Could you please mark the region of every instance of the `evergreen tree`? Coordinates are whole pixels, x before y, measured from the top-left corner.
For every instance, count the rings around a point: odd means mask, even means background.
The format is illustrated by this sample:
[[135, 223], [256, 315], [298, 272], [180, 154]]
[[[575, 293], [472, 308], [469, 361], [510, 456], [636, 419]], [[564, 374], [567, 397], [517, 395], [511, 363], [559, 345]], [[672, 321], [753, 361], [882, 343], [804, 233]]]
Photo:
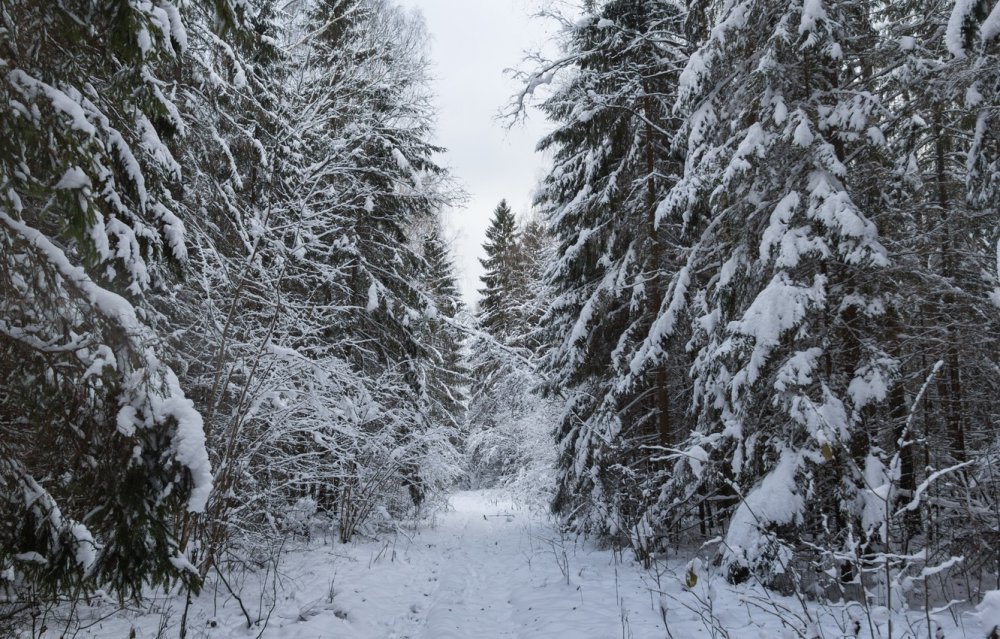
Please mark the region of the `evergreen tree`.
[[[889, 131], [892, 164], [885, 203], [895, 211], [888, 246], [895, 257], [895, 294], [890, 300], [885, 325], [895, 354], [901, 362], [899, 377], [888, 398], [897, 446], [884, 446], [898, 461], [900, 475], [891, 495], [895, 501], [906, 504], [917, 487], [937, 470], [966, 462], [970, 468], [934, 486], [935, 497], [962, 502], [973, 485], [981, 497], [973, 508], [907, 510], [903, 527], [889, 532], [909, 549], [921, 543], [930, 563], [965, 546], [965, 540], [982, 534], [989, 525], [977, 514], [1000, 497], [992, 469], [995, 433], [989, 415], [996, 412], [997, 383], [993, 353], [997, 351], [997, 322], [990, 298], [994, 268], [998, 213], [995, 201], [981, 197], [991, 189], [990, 127], [984, 125], [994, 110], [996, 67], [990, 68], [989, 23], [986, 3], [893, 3], [884, 7], [886, 19], [892, 27], [879, 58], [896, 71], [878, 86], [886, 96], [907, 95], [907, 99], [894, 105], [897, 125]], [[907, 407], [907, 399], [924, 387], [930, 371], [936, 371], [918, 406]], [[936, 539], [926, 532], [942, 525], [953, 533]], [[977, 553], [972, 563], [996, 561]]]
[[604, 533], [629, 530], [644, 516], [649, 492], [635, 469], [649, 465], [650, 446], [670, 446], [677, 435], [672, 421], [679, 412], [670, 399], [684, 390], [682, 379], [667, 379], [665, 344], [658, 339], [651, 343], [655, 352], [634, 366], [632, 361], [651, 330], [664, 298], [663, 281], [671, 261], [665, 249], [674, 240], [672, 229], [658, 225], [655, 209], [681, 168], [671, 149], [677, 123], [670, 114], [679, 69], [685, 60], [684, 17], [675, 4], [653, 0], [639, 2], [620, 0], [594, 6], [570, 30], [563, 57], [546, 68], [566, 71], [541, 109], [559, 125], [539, 146], [554, 152], [554, 169], [543, 181], [537, 200], [557, 241], [556, 255], [547, 272], [555, 298], [542, 321], [551, 347], [542, 360], [550, 394], [564, 396], [566, 410], [560, 432], [560, 483], [554, 507], [571, 515], [578, 529]]
[[[867, 415], [885, 396], [898, 364], [879, 340], [878, 320], [886, 300], [885, 269], [890, 263], [875, 220], [882, 136], [879, 127], [887, 112], [875, 94], [844, 89], [865, 84], [872, 69], [860, 62], [878, 39], [866, 13], [853, 2], [793, 5], [767, 1], [715, 6], [713, 28], [680, 77], [679, 107], [688, 114], [685, 174], [661, 207], [661, 214], [679, 214], [696, 232], [676, 286], [693, 304], [694, 398], [691, 411], [699, 417], [668, 487], [667, 507], [683, 511], [694, 489], [710, 493], [735, 485], [742, 496], [728, 523], [725, 558], [731, 577], [740, 578], [748, 568], [773, 577], [785, 571], [792, 541], [806, 526], [829, 541], [844, 529], [821, 518], [805, 520], [814, 512], [835, 513], [840, 522], [854, 516], [862, 479], [850, 470], [865, 465], [871, 446]], [[787, 539], [773, 532], [795, 530]], [[708, 458], [727, 461], [706, 467]]]
[[422, 255], [424, 263], [423, 285], [429, 306], [417, 326], [418, 336], [424, 346], [426, 354], [423, 365], [423, 413], [430, 445], [425, 448], [427, 456], [421, 464], [421, 476], [438, 475], [428, 483], [439, 488], [450, 483], [459, 472], [457, 455], [464, 429], [470, 383], [470, 374], [463, 349], [464, 331], [461, 325], [464, 306], [454, 276], [452, 263], [448, 248], [441, 236], [440, 222], [436, 221], [422, 242]]
[[[384, 0], [359, 0], [355, 2], [320, 2], [312, 9], [306, 30], [312, 37], [303, 72], [301, 113], [305, 130], [300, 171], [308, 177], [304, 207], [310, 212], [303, 242], [317, 286], [299, 290], [311, 307], [317, 291], [323, 292], [316, 313], [319, 344], [308, 347], [313, 357], [354, 372], [346, 392], [334, 391], [332, 401], [351, 404], [346, 416], [353, 426], [331, 435], [333, 457], [326, 465], [331, 476], [323, 488], [326, 507], [341, 512], [341, 535], [346, 541], [372, 513], [399, 514], [440, 490], [450, 471], [429, 467], [436, 454], [451, 456], [451, 443], [440, 424], [429, 419], [428, 381], [441, 356], [421, 331], [422, 320], [434, 307], [418, 276], [426, 267], [408, 233], [429, 222], [447, 199], [443, 172], [430, 157], [439, 150], [429, 143], [431, 118], [427, 89], [425, 35], [421, 25]], [[333, 375], [324, 383], [337, 384]]]
[[479, 304], [479, 326], [498, 339], [504, 339], [515, 330], [516, 319], [511, 297], [515, 286], [515, 274], [513, 266], [517, 244], [517, 224], [513, 213], [504, 199], [495, 208], [490, 225], [486, 232], [486, 242], [482, 245], [487, 258], [480, 258], [480, 262], [485, 271], [481, 278], [484, 288], [479, 290], [481, 297]]
[[446, 174], [433, 163], [424, 35], [421, 24], [386, 0], [322, 0], [276, 8], [273, 0], [164, 2], [62, 6], [16, 1], [0, 9], [0, 37], [8, 48], [0, 92], [12, 108], [0, 154], [0, 560], [4, 595], [29, 591], [43, 597], [80, 596], [100, 587], [122, 597], [181, 578], [191, 587], [231, 551], [255, 552], [303, 524], [302, 512], [329, 512], [345, 540], [373, 520], [408, 513], [429, 494], [438, 494], [455, 476], [454, 432], [462, 419], [464, 378], [455, 318], [461, 307], [438, 236], [423, 247], [411, 241], [412, 230], [426, 224], [447, 201]]
[[514, 285], [514, 292], [512, 309], [516, 311], [518, 320], [518, 329], [511, 343], [515, 346], [528, 349], [533, 355], [539, 355], [543, 344], [540, 327], [542, 318], [549, 300], [547, 288], [545, 284], [545, 270], [550, 251], [551, 243], [547, 227], [541, 219], [528, 219], [519, 233], [519, 237], [512, 266]]
[[252, 91], [254, 100], [243, 108], [260, 124], [256, 156], [225, 148], [233, 170], [224, 173], [219, 227], [235, 227], [237, 240], [218, 251], [233, 257], [225, 269], [207, 268], [225, 278], [210, 291], [222, 291], [209, 325], [195, 328], [201, 334], [224, 328], [201, 377], [218, 423], [219, 490], [201, 544], [213, 555], [231, 543], [251, 547], [272, 543], [275, 522], [293, 522], [311, 508], [334, 518], [344, 541], [376, 519], [404, 514], [428, 492], [437, 493], [454, 472], [452, 444], [439, 396], [428, 394], [442, 359], [454, 356], [431, 345], [438, 333], [424, 330], [432, 303], [422, 281], [425, 265], [410, 237], [445, 201], [442, 172], [430, 162], [429, 123], [422, 30], [389, 2], [361, 0], [354, 2], [316, 2], [275, 33], [296, 43], [271, 71], [259, 60], [256, 69], [271, 82]]
[[426, 293], [432, 305], [430, 312], [425, 314], [425, 326], [420, 329], [431, 358], [431, 363], [425, 383], [427, 396], [432, 403], [429, 412], [429, 419], [437, 425], [457, 430], [464, 419], [465, 395], [469, 382], [462, 351], [462, 333], [457, 325], [464, 306], [454, 278], [453, 269], [448, 249], [440, 235], [436, 224], [431, 232], [424, 238], [422, 254], [426, 270], [424, 278]]
[[[588, 5], [584, 20], [573, 21], [565, 56], [531, 76], [518, 104], [538, 85], [554, 81], [556, 89], [541, 106], [560, 126], [541, 143], [556, 154], [539, 196], [559, 244], [547, 270], [556, 297], [544, 315], [546, 388], [564, 398], [565, 416], [559, 436], [561, 461], [556, 507], [581, 529], [626, 535], [642, 557], [670, 530], [697, 525], [707, 537], [718, 522], [726, 532], [722, 560], [731, 579], [743, 579], [751, 570], [776, 583], [790, 577], [796, 542], [805, 536], [834, 556], [870, 561], [877, 547], [909, 548], [913, 537], [930, 529], [930, 514], [885, 517], [887, 501], [903, 506], [938, 469], [964, 463], [985, 470], [993, 453], [970, 459], [970, 436], [981, 450], [994, 432], [995, 394], [995, 350], [976, 346], [995, 343], [993, 254], [997, 243], [995, 203], [984, 196], [995, 182], [991, 146], [993, 47], [999, 27], [985, 3], [750, 2], [702, 3], [683, 12], [670, 3], [613, 1]], [[997, 485], [981, 470], [942, 485], [957, 504], [970, 486], [990, 485], [976, 509], [992, 513]], [[985, 525], [970, 513], [937, 509], [934, 520], [954, 517], [954, 541]], [[954, 550], [938, 542], [939, 558]], [[973, 519], [959, 533], [958, 518]]]
[[470, 483], [474, 486], [516, 485], [531, 495], [548, 495], [552, 457], [549, 439], [556, 404], [539, 396], [538, 357], [542, 348], [539, 325], [544, 307], [549, 301], [543, 279], [543, 267], [550, 252], [547, 231], [539, 221], [529, 221], [521, 231], [509, 231], [514, 240], [503, 255], [494, 250], [491, 260], [497, 270], [482, 277], [483, 284], [503, 282], [506, 286], [504, 290], [493, 289], [503, 306], [500, 311], [507, 314], [509, 328], [499, 321], [488, 327], [479, 324], [468, 345], [473, 384], [469, 405], [466, 448]]
[[[2, 123], [4, 143], [0, 149], [0, 474], [0, 567], [13, 570], [18, 584], [46, 596], [104, 588], [121, 597], [139, 595], [147, 584], [165, 585], [179, 577], [196, 586], [171, 520], [178, 511], [203, 512], [212, 484], [200, 416], [182, 391], [176, 374], [165, 362], [163, 345], [149, 326], [151, 295], [171, 278], [171, 268], [187, 260], [185, 226], [174, 194], [181, 174], [167, 143], [185, 131], [170, 90], [172, 70], [185, 67], [187, 18], [175, 3], [141, 4], [94, 2], [67, 7], [49, 3], [13, 2], [0, 11], [5, 73], [0, 90], [12, 113]], [[219, 26], [234, 25], [237, 17], [228, 2], [193, 3]]]

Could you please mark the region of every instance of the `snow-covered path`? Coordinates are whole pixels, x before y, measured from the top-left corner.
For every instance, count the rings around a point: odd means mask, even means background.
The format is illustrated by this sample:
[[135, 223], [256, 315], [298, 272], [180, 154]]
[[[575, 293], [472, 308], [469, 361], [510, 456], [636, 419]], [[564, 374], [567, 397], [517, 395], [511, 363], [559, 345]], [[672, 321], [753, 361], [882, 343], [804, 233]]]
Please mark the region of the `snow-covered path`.
[[[489, 492], [464, 492], [451, 497], [451, 508], [415, 535], [400, 533], [372, 542], [343, 545], [320, 539], [285, 555], [277, 579], [264, 570], [233, 581], [252, 620], [267, 620], [249, 628], [237, 602], [219, 583], [209, 583], [188, 612], [188, 639], [677, 639], [723, 637], [746, 639], [815, 636], [796, 601], [745, 587], [735, 587], [702, 573], [693, 592], [684, 588], [685, 562], [677, 560], [662, 568], [658, 585], [653, 574], [638, 567], [628, 552], [618, 555], [560, 536], [546, 516]], [[158, 600], [144, 610], [110, 615], [100, 607], [83, 610], [93, 623], [79, 636], [121, 639], [133, 633], [136, 639], [176, 637], [184, 601], [176, 596]], [[859, 605], [811, 610], [810, 617], [821, 621], [817, 635], [826, 639], [851, 635]], [[958, 628], [941, 614], [945, 638], [982, 636], [964, 626], [968, 617], [960, 616]], [[914, 633], [894, 636], [927, 636], [919, 632], [922, 614], [896, 619], [897, 628], [909, 627]], [[874, 628], [879, 638], [888, 617], [876, 611], [875, 625], [861, 624], [862, 629]], [[661, 619], [660, 605], [666, 605], [669, 634]], [[776, 610], [792, 625], [783, 626]]]
[[[653, 607], [646, 576], [625, 556], [624, 565], [609, 551], [586, 550], [556, 532], [545, 515], [517, 505], [491, 492], [460, 492], [451, 498], [451, 508], [412, 537], [402, 533], [374, 542], [344, 545], [315, 539], [307, 548], [291, 551], [282, 562], [278, 581], [260, 573], [234, 583], [251, 618], [267, 618], [267, 623], [249, 629], [237, 601], [220, 584], [208, 583], [188, 613], [188, 639], [330, 639], [612, 639], [617, 637], [661, 639], [667, 636]], [[94, 623], [82, 636], [127, 638], [134, 627], [136, 639], [176, 636], [184, 602], [178, 597], [162, 599], [140, 614], [119, 614], [100, 620], [106, 613], [94, 609]]]
[[517, 637], [513, 600], [516, 592], [510, 586], [517, 581], [513, 577], [524, 561], [520, 553], [524, 552], [524, 534], [510, 534], [517, 528], [510, 524], [515, 521], [516, 515], [489, 518], [483, 511], [481, 502], [464, 493], [452, 499], [456, 512], [446, 518], [446, 525], [440, 530], [443, 534], [440, 563], [435, 560], [432, 572], [437, 582], [420, 635], [427, 638], [466, 637], [470, 628], [494, 628], [498, 638]]
[[[320, 628], [296, 628], [301, 622], [268, 632], [266, 636], [283, 637], [339, 636], [356, 638], [469, 639], [587, 638], [604, 639], [625, 636], [639, 638], [665, 638], [662, 624], [653, 612], [647, 587], [638, 570], [617, 566], [612, 552], [586, 552], [570, 539], [562, 539], [541, 514], [527, 510], [487, 492], [465, 492], [452, 496], [451, 509], [409, 543], [397, 541], [394, 558], [389, 550], [369, 566], [361, 561], [339, 562], [336, 597], [344, 633], [315, 634]], [[308, 626], [331, 623], [317, 619]], [[619, 605], [620, 598], [626, 599], [626, 607]], [[322, 631], [333, 632], [328, 625]]]

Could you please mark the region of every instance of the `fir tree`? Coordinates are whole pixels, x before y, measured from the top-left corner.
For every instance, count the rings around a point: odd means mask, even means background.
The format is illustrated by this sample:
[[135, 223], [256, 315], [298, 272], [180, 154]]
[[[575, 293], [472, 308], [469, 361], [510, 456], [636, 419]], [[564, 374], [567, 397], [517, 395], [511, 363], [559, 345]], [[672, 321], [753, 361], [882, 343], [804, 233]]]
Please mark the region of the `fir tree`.
[[483, 275], [482, 282], [505, 282], [506, 288], [496, 296], [501, 299], [511, 327], [504, 332], [500, 323], [487, 328], [479, 324], [468, 345], [473, 382], [468, 412], [467, 455], [470, 484], [474, 486], [518, 485], [533, 495], [548, 494], [551, 487], [537, 484], [538, 476], [548, 477], [552, 459], [548, 439], [556, 404], [539, 396], [538, 357], [542, 349], [539, 322], [549, 300], [543, 278], [544, 264], [550, 253], [547, 231], [539, 221], [529, 221], [522, 230], [509, 233], [515, 238], [503, 255], [495, 254], [496, 272]]
[[667, 378], [665, 345], [660, 338], [650, 340], [651, 355], [633, 364], [645, 336], [650, 335], [663, 301], [663, 279], [669, 262], [665, 247], [672, 238], [669, 228], [657, 225], [656, 208], [680, 167], [671, 150], [676, 123], [670, 116], [670, 101], [684, 57], [683, 16], [672, 3], [655, 1], [605, 3], [574, 24], [562, 59], [548, 66], [568, 71], [541, 108], [560, 125], [540, 145], [554, 152], [554, 169], [544, 180], [537, 199], [558, 245], [547, 275], [555, 297], [542, 322], [551, 347], [542, 360], [550, 394], [566, 396], [566, 411], [560, 434], [561, 473], [555, 508], [572, 515], [577, 528], [599, 532], [628, 529], [643, 516], [647, 492], [631, 470], [647, 463], [648, 445], [670, 445], [676, 436], [671, 421], [678, 409], [669, 402], [684, 386]]
[[[886, 297], [880, 286], [889, 260], [875, 221], [875, 182], [881, 139], [876, 133], [886, 111], [875, 95], [843, 88], [866, 82], [867, 67], [851, 62], [864, 56], [877, 37], [864, 13], [852, 2], [794, 5], [764, 1], [718, 7], [715, 25], [681, 77], [680, 105], [690, 114], [687, 144], [688, 171], [666, 203], [678, 206], [702, 233], [690, 250], [684, 277], [690, 280], [687, 295], [696, 301], [693, 375], [697, 426], [688, 443], [691, 460], [722, 455], [729, 463], [706, 474], [694, 463], [680, 462], [677, 487], [688, 492], [701, 481], [720, 486], [733, 479], [745, 496], [728, 523], [726, 562], [735, 578], [748, 568], [773, 576], [782, 573], [790, 542], [769, 531], [804, 523], [807, 503], [824, 500], [824, 510], [847, 519], [858, 488], [847, 469], [863, 463], [868, 450], [865, 413], [885, 398], [885, 388], [897, 365], [873, 332]], [[730, 83], [734, 90], [720, 91], [719, 83]], [[708, 277], [701, 260], [714, 265]], [[706, 279], [692, 279], [697, 268]], [[696, 480], [685, 479], [685, 466]], [[737, 77], [728, 74], [738, 64]]]
[[[319, 3], [311, 14], [307, 32], [315, 34], [304, 72], [304, 114], [313, 119], [306, 135], [301, 170], [312, 174], [306, 206], [316, 216], [305, 248], [336, 269], [325, 269], [320, 289], [329, 296], [322, 306], [324, 344], [312, 352], [353, 371], [356, 380], [344, 401], [354, 402], [355, 437], [347, 437], [330, 466], [335, 477], [326, 488], [336, 509], [350, 513], [340, 535], [348, 540], [379, 503], [401, 505], [387, 489], [385, 495], [368, 492], [389, 481], [419, 504], [428, 493], [436, 494], [450, 471], [428, 466], [436, 453], [449, 457], [451, 443], [428, 418], [427, 382], [440, 356], [421, 331], [421, 321], [433, 305], [419, 279], [425, 266], [408, 234], [434, 218], [439, 207], [447, 202], [443, 173], [430, 156], [440, 150], [429, 143], [431, 118], [427, 89], [425, 35], [421, 25], [384, 0]], [[333, 439], [344, 440], [343, 430]]]
[[457, 458], [451, 453], [460, 447], [465, 422], [470, 382], [470, 375], [463, 350], [464, 332], [461, 327], [464, 305], [454, 277], [452, 261], [447, 247], [441, 236], [439, 222], [435, 222], [421, 244], [424, 264], [423, 284], [429, 307], [416, 328], [426, 353], [423, 369], [423, 416], [427, 423], [427, 435], [438, 444], [427, 448], [427, 454], [439, 457], [436, 462], [425, 460], [423, 474], [438, 473], [442, 475], [429, 482], [436, 487], [450, 481], [457, 470]]
[[[149, 325], [152, 293], [170, 279], [170, 266], [186, 263], [186, 234], [175, 192], [181, 173], [168, 144], [185, 130], [170, 88], [172, 71], [185, 65], [187, 19], [176, 3], [134, 4], [95, 2], [69, 8], [48, 3], [14, 2], [0, 10], [5, 72], [1, 92], [13, 110], [2, 126], [5, 142], [0, 151], [0, 486], [0, 565], [14, 570], [19, 584], [45, 596], [104, 588], [120, 597], [139, 597], [147, 584], [166, 585], [178, 577], [197, 586], [196, 575], [185, 569], [185, 550], [171, 521], [178, 512], [203, 512], [212, 484], [201, 419], [166, 360], [163, 345]], [[192, 4], [221, 25], [236, 23], [228, 2]]]
[[464, 408], [463, 392], [469, 384], [461, 352], [462, 334], [457, 325], [464, 306], [454, 278], [452, 262], [448, 250], [436, 226], [424, 239], [422, 256], [426, 266], [425, 289], [432, 306], [426, 316], [429, 321], [427, 343], [432, 354], [433, 364], [428, 392], [441, 407], [434, 410], [440, 424], [456, 428], [462, 420]]
[[[994, 379], [975, 344], [993, 344], [995, 320], [985, 321], [994, 285], [995, 205], [983, 196], [995, 181], [991, 129], [996, 21], [985, 3], [785, 3], [765, 1], [702, 3], [682, 11], [666, 2], [590, 3], [582, 20], [568, 20], [566, 55], [531, 75], [517, 105], [539, 84], [556, 86], [541, 106], [559, 127], [540, 144], [554, 151], [554, 165], [538, 197], [558, 244], [546, 271], [556, 297], [543, 316], [546, 387], [567, 409], [559, 435], [561, 462], [556, 506], [578, 527], [608, 534], [633, 529], [629, 541], [643, 556], [669, 528], [697, 526], [707, 537], [720, 521], [727, 537], [722, 559], [734, 580], [751, 570], [779, 582], [802, 535], [838, 552], [868, 556], [878, 544], [908, 544], [921, 527], [920, 518], [906, 514], [904, 532], [882, 525], [880, 494], [900, 504], [934, 471], [919, 469], [919, 455], [935, 469], [965, 462], [988, 466], [989, 454], [970, 460], [969, 436], [994, 432], [985, 416], [993, 410]], [[918, 407], [907, 405], [937, 370]], [[925, 417], [922, 434], [913, 432], [917, 412]]]
[[486, 242], [482, 245], [487, 257], [479, 260], [485, 271], [481, 278], [484, 287], [479, 290], [481, 297], [479, 304], [479, 326], [498, 339], [504, 339], [515, 330], [516, 321], [511, 300], [515, 285], [515, 277], [514, 264], [518, 240], [516, 220], [506, 201], [502, 200], [495, 209], [490, 225], [486, 232]]
[[510, 343], [515, 346], [527, 349], [537, 356], [543, 345], [543, 339], [540, 333], [541, 321], [549, 301], [547, 289], [545, 285], [545, 270], [551, 247], [549, 232], [543, 221], [539, 219], [528, 219], [519, 233], [519, 239], [511, 267], [514, 281], [512, 310], [516, 312], [519, 327]]

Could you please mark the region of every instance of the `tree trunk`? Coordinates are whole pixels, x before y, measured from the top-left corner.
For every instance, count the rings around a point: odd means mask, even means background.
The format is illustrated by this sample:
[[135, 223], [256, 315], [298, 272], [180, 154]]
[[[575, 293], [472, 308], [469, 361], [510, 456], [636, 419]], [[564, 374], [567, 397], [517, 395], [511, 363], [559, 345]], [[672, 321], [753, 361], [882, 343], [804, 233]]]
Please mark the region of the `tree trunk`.
[[[646, 177], [647, 193], [646, 203], [648, 232], [651, 252], [652, 275], [650, 295], [651, 321], [655, 321], [663, 302], [663, 292], [661, 283], [663, 258], [662, 249], [656, 222], [656, 211], [655, 156], [654, 133], [652, 123], [655, 116], [652, 99], [648, 95], [644, 98], [645, 132]], [[663, 361], [656, 369], [654, 392], [656, 407], [658, 437], [660, 446], [671, 446], [673, 437], [670, 409], [667, 362]]]
[[[958, 337], [954, 323], [949, 320], [955, 301], [954, 296], [946, 290], [942, 297], [942, 319], [949, 322], [945, 329], [946, 337], [945, 341], [946, 381], [940, 387], [944, 392], [942, 399], [945, 406], [950, 450], [953, 460], [958, 463], [966, 462], [965, 433], [962, 406], [962, 392], [961, 375], [959, 366]], [[937, 201], [942, 229], [942, 237], [940, 246], [941, 268], [945, 286], [949, 286], [955, 275], [952, 221], [949, 208], [950, 200], [948, 189], [947, 162], [948, 144], [940, 105], [935, 109], [935, 162]]]

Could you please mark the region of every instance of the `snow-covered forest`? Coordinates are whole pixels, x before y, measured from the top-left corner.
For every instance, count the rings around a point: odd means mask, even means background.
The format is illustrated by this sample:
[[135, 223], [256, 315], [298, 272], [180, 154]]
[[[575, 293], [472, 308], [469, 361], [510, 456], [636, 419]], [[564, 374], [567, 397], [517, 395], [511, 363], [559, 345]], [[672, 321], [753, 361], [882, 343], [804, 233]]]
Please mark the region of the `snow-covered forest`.
[[529, 53], [516, 72], [523, 88], [499, 109], [510, 126], [539, 109], [553, 127], [538, 145], [550, 162], [529, 213], [498, 202], [485, 241], [478, 303], [463, 303], [443, 213], [462, 201], [461, 183], [439, 161], [426, 26], [392, 0], [0, 0], [0, 636], [25, 637], [777, 637], [1000, 637], [1000, 1], [990, 0], [594, 0], [540, 3], [557, 54]]

